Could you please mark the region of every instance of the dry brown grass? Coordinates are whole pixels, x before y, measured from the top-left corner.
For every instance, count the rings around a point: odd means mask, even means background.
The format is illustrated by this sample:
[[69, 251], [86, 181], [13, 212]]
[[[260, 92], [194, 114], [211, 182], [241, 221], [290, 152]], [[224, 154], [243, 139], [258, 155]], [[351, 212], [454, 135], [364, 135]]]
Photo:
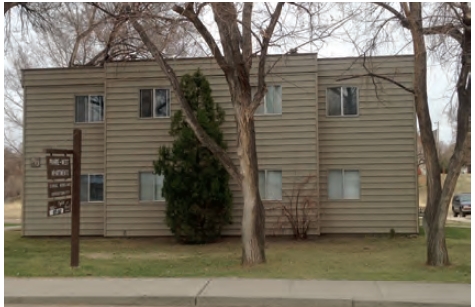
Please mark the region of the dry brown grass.
[[21, 220], [21, 210], [22, 212], [21, 205], [21, 201], [14, 201], [16, 202], [9, 203], [5, 203], [4, 206], [4, 220]]

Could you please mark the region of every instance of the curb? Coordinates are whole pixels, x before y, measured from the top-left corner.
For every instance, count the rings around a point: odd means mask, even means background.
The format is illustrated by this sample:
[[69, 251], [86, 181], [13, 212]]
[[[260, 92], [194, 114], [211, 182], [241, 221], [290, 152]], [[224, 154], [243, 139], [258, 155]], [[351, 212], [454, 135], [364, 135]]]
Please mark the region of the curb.
[[93, 306], [150, 306], [185, 307], [191, 306], [214, 307], [262, 307], [266, 306], [273, 307], [316, 307], [320, 306], [329, 307], [421, 307], [467, 307], [471, 306], [470, 304], [456, 303], [449, 304], [445, 303], [423, 302], [412, 302], [381, 300], [334, 299], [279, 298], [264, 297], [260, 298], [224, 297], [210, 297], [206, 298], [194, 297], [139, 296], [133, 297], [127, 296], [79, 297], [14, 297], [4, 296], [4, 305], [37, 305], [60, 306], [88, 305]]

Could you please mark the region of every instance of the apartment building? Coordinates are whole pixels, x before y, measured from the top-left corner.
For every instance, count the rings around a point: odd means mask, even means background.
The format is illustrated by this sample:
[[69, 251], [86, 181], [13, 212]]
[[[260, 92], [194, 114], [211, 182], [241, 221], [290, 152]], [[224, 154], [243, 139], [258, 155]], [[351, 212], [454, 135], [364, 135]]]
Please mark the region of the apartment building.
[[[310, 234], [343, 233], [388, 233], [392, 228], [398, 233], [416, 233], [418, 229], [416, 122], [413, 95], [394, 84], [370, 77], [344, 78], [367, 73], [361, 58], [319, 58], [316, 54], [270, 55], [266, 65], [274, 67], [266, 79], [268, 91], [262, 105], [255, 114], [256, 137], [260, 178], [260, 189], [267, 215], [266, 224], [267, 233], [272, 235], [279, 215], [272, 207], [285, 201], [294, 184], [307, 176], [317, 176], [312, 186], [319, 209], [318, 225], [310, 229]], [[23, 71], [24, 103], [24, 167], [23, 236], [62, 236], [70, 234], [70, 214], [47, 217], [47, 182], [44, 148], [72, 149], [72, 132], [74, 128], [82, 129], [83, 139], [81, 190], [81, 235], [114, 237], [153, 236], [171, 236], [165, 221], [165, 201], [161, 195], [162, 178], [153, 173], [153, 160], [157, 158], [159, 146], [171, 144], [173, 139], [169, 134], [171, 115], [180, 107], [168, 80], [154, 61], [135, 61], [106, 63], [104, 67], [29, 69]], [[238, 163], [236, 152], [236, 128], [226, 79], [212, 57], [169, 60], [178, 77], [201, 69], [211, 84], [215, 101], [226, 110], [226, 121], [222, 126], [230, 155]], [[384, 56], [365, 59], [365, 66], [375, 72], [392, 78], [408, 87], [412, 87], [413, 71], [413, 56]], [[224, 235], [240, 235], [243, 197], [236, 183], [230, 182], [234, 198], [233, 217], [234, 223], [225, 228]], [[255, 66], [250, 74], [258, 73]], [[292, 233], [284, 229], [284, 234]]]

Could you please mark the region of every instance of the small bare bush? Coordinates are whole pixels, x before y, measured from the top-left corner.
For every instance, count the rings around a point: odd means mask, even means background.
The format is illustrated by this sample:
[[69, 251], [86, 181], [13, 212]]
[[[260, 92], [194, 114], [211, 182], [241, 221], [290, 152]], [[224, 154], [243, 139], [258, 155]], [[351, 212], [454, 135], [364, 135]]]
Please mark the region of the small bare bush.
[[316, 176], [311, 175], [306, 177], [300, 182], [294, 182], [290, 194], [283, 191], [284, 198], [282, 204], [278, 205], [275, 209], [281, 212], [274, 228], [274, 235], [278, 230], [282, 233], [287, 229], [291, 228], [295, 240], [303, 240], [307, 239], [309, 231], [312, 227], [318, 227], [319, 219], [319, 205], [316, 184]]

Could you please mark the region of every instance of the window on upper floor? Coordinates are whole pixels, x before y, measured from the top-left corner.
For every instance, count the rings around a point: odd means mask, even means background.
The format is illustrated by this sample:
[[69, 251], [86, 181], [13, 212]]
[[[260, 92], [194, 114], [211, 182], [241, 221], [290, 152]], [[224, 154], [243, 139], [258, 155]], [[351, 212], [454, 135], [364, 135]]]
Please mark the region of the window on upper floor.
[[155, 89], [140, 89], [140, 118], [159, 118], [170, 117], [170, 105], [171, 101], [170, 96], [170, 89], [163, 88], [159, 88]]
[[360, 199], [360, 172], [357, 170], [347, 170], [339, 169], [337, 170], [328, 170], [328, 198], [333, 200], [340, 199]]
[[103, 201], [104, 197], [104, 176], [101, 174], [85, 174], [81, 176], [81, 202], [98, 202]]
[[[256, 110], [255, 114], [259, 115], [268, 114], [282, 114], [282, 85], [271, 85], [267, 87], [267, 92], [264, 97], [263, 101], [260, 105]], [[253, 96], [255, 91], [255, 88], [253, 88]]]
[[331, 87], [327, 89], [327, 115], [330, 116], [340, 117], [343, 116], [358, 116], [358, 89], [355, 87]]
[[259, 189], [262, 200], [282, 200], [282, 171], [270, 170], [260, 170], [259, 173]]
[[154, 174], [153, 172], [139, 172], [139, 184], [140, 188], [139, 195], [139, 201], [157, 201], [164, 200], [164, 197], [162, 195], [163, 182], [164, 178], [163, 175]]
[[75, 122], [79, 123], [88, 122], [102, 122], [104, 117], [104, 97], [101, 95], [79, 95], [75, 97]]

